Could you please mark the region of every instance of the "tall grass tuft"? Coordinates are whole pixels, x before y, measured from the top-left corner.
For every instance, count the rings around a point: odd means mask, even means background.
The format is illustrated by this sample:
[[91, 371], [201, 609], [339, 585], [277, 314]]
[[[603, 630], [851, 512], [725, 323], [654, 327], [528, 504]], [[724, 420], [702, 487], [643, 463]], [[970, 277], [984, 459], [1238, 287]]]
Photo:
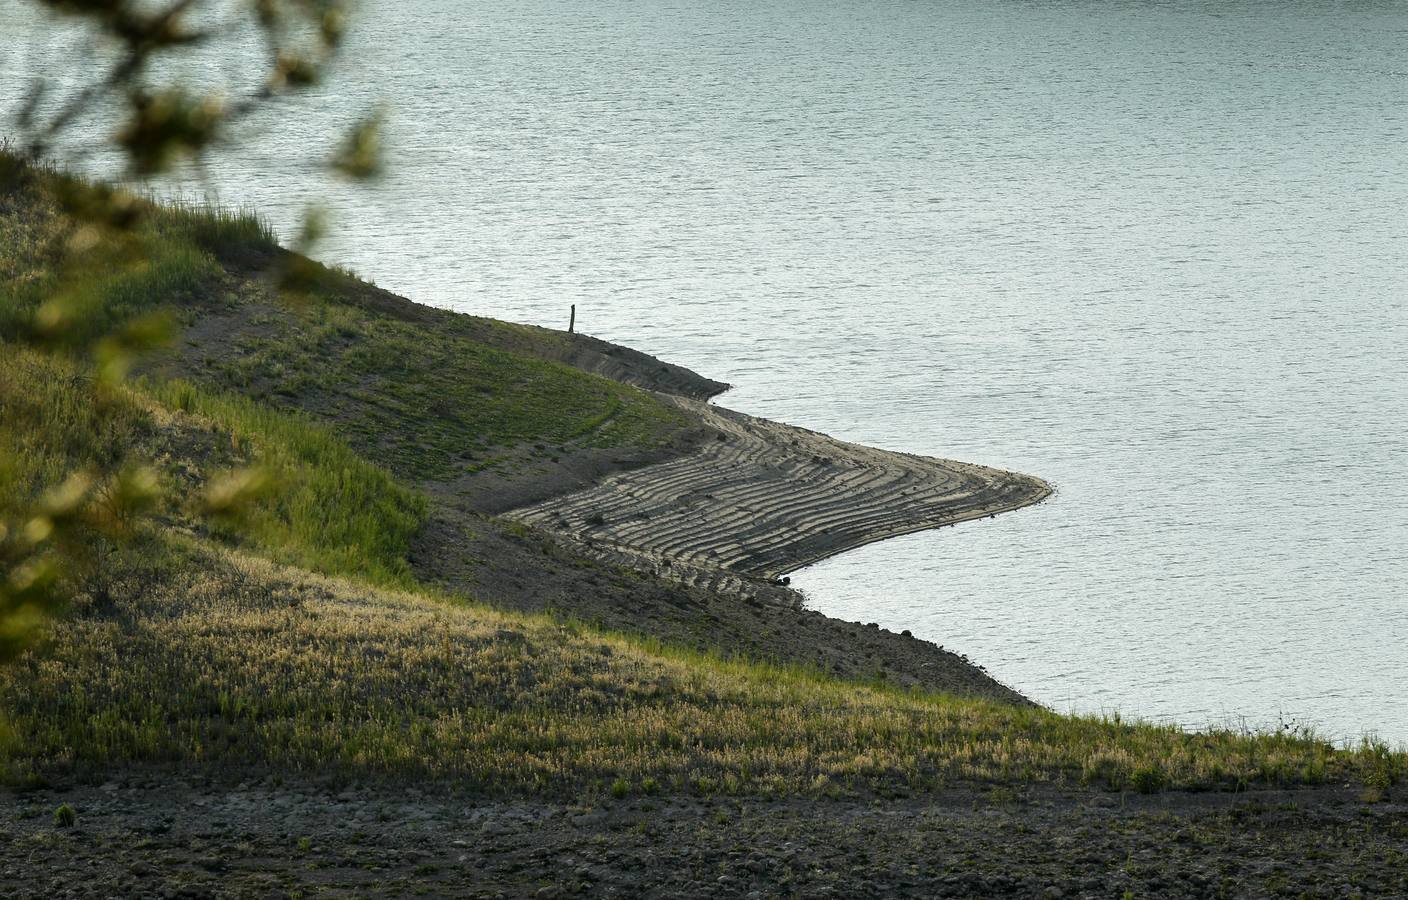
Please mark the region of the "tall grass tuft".
[[408, 586], [414, 582], [406, 557], [410, 542], [426, 515], [426, 501], [421, 494], [401, 484], [386, 471], [355, 454], [332, 430], [300, 413], [272, 408], [238, 395], [211, 391], [181, 380], [157, 381], [143, 381], [143, 392], [164, 404], [205, 421], [266, 470], [273, 482], [270, 490], [242, 516], [238, 526], [213, 524], [214, 535], [233, 542], [250, 541], [274, 558], [328, 573], [356, 575], [381, 584]]
[[251, 207], [231, 207], [185, 198], [175, 198], [152, 203], [152, 229], [166, 239], [187, 240], [222, 258], [240, 252], [272, 249], [278, 245], [278, 238], [271, 223]]

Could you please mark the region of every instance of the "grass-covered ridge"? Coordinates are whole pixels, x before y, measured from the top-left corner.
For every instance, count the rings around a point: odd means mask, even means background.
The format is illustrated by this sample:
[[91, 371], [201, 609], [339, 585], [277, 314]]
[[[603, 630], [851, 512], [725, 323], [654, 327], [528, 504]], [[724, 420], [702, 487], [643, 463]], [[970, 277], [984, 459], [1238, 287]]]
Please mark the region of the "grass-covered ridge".
[[80, 224], [73, 216], [109, 193], [106, 189], [54, 171], [25, 164], [7, 152], [0, 152], [0, 340], [53, 328], [57, 340], [77, 344], [117, 332], [133, 320], [158, 311], [180, 309], [208, 293], [224, 272], [216, 256], [246, 247], [272, 245], [272, 231], [253, 212], [213, 209], [191, 204], [156, 204], [135, 196], [127, 198], [131, 222], [107, 223], [102, 220]]
[[566, 791], [805, 794], [908, 793], [961, 784], [1049, 783], [1142, 791], [1317, 784], [1348, 779], [1384, 786], [1408, 776], [1404, 758], [1374, 747], [1342, 752], [1325, 743], [1282, 735], [1188, 734], [1173, 728], [1059, 715], [1044, 710], [840, 682], [810, 673], [680, 652], [541, 618], [523, 617], [315, 576], [250, 557], [182, 542], [130, 562], [110, 608], [91, 611], [59, 631], [49, 652], [0, 675], [0, 700], [20, 737], [18, 768], [86, 770], [123, 762], [254, 768], [335, 775], [350, 781], [379, 777], [442, 780], [485, 792]]
[[[25, 334], [58, 315], [70, 342], [111, 333], [142, 317], [163, 311], [175, 317], [177, 340], [159, 370], [219, 391], [241, 394], [275, 406], [299, 409], [333, 425], [361, 454], [411, 479], [452, 480], [460, 475], [590, 448], [650, 451], [666, 446], [692, 424], [677, 410], [634, 387], [572, 368], [550, 357], [560, 338], [517, 326], [414, 306], [344, 273], [279, 250], [269, 226], [253, 212], [133, 200], [136, 227], [124, 230], [76, 225], [71, 215], [96, 188], [80, 180], [27, 165], [0, 153], [0, 339]], [[54, 265], [81, 247], [80, 265]]]
[[188, 372], [189, 376], [280, 405], [297, 406], [331, 421], [367, 456], [410, 478], [448, 480], [523, 456], [551, 458], [582, 448], [658, 448], [689, 424], [679, 412], [636, 388], [572, 369], [561, 363], [499, 349], [480, 338], [481, 324], [446, 315], [419, 322], [357, 301], [364, 288], [339, 272], [325, 271], [301, 302], [278, 309], [259, 284], [247, 284], [210, 320], [232, 337]]

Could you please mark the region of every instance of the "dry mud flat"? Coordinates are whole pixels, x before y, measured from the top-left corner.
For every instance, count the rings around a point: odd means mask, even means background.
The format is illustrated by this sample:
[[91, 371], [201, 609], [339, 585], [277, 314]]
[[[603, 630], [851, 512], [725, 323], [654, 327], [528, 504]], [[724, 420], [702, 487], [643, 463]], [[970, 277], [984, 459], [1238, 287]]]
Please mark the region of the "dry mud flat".
[[[1408, 809], [1401, 800], [1367, 805], [1341, 789], [1231, 794], [1127, 796], [1094, 792], [955, 790], [921, 799], [866, 800], [690, 798], [569, 802], [491, 801], [409, 788], [349, 789], [256, 783], [217, 785], [138, 773], [103, 785], [0, 794], [0, 897], [261, 897], [320, 896], [589, 897], [996, 897], [1083, 898], [1408, 897]], [[56, 827], [52, 811], [64, 802], [77, 812], [72, 827]]]
[[1051, 494], [1051, 486], [1037, 478], [978, 465], [886, 451], [841, 441], [818, 433], [715, 407], [700, 401], [660, 395], [700, 418], [717, 436], [700, 450], [678, 459], [616, 474], [584, 490], [512, 511], [508, 516], [570, 540], [594, 556], [652, 571], [706, 589], [739, 592], [836, 553], [885, 538], [989, 516], [1039, 502]]

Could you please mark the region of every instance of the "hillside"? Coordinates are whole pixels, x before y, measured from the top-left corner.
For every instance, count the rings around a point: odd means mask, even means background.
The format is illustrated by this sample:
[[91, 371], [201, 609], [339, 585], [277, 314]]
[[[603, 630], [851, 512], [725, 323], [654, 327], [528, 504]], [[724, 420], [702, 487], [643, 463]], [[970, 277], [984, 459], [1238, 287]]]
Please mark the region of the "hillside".
[[[1386, 892], [1405, 886], [1396, 863], [1408, 849], [1398, 791], [1408, 760], [1376, 743], [1341, 749], [1304, 734], [1193, 733], [1110, 718], [1061, 715], [1030, 704], [963, 659], [923, 641], [806, 612], [788, 590], [745, 572], [746, 592], [681, 581], [500, 513], [597, 490], [602, 482], [692, 459], [720, 443], [720, 424], [692, 406], [723, 387], [690, 372], [599, 341], [427, 309], [278, 249], [255, 216], [150, 206], [135, 237], [96, 236], [84, 266], [59, 279], [53, 262], [76, 243], [63, 203], [74, 182], [20, 166], [0, 186], [0, 497], [7, 515], [41, 501], [77, 467], [104, 477], [142, 459], [158, 472], [165, 498], [131, 541], [93, 547], [98, 560], [47, 643], [0, 672], [0, 706], [10, 731], [0, 844], [17, 864], [0, 871], [0, 894], [61, 887], [83, 865], [103, 872], [91, 894], [130, 893], [158, 876], [173, 888], [244, 895], [358, 887], [361, 855], [408, 884], [461, 892], [587, 890], [625, 859], [647, 870], [615, 890], [729, 894], [825, 886], [851, 893], [1019, 892], [1082, 867], [1079, 845], [1046, 859], [1048, 840], [1070, 830], [1094, 833], [1127, 792], [1147, 798], [1120, 826], [1194, 843], [1224, 873], [1253, 852], [1296, 852], [1329, 826], [1342, 842], [1297, 870], [1333, 891], [1369, 850], [1382, 868], [1363, 884]], [[36, 320], [63, 313], [76, 329], [111, 330], [162, 307], [174, 313], [174, 340], [122, 388], [93, 389], [104, 360], [30, 347]], [[896, 823], [917, 821], [930, 803], [949, 810], [953, 845], [973, 848], [938, 867], [905, 863]], [[1135, 867], [1118, 840], [1090, 841], [1085, 865], [1142, 889], [1170, 876], [1166, 861]], [[263, 465], [272, 485], [234, 515], [216, 516], [198, 501], [249, 464]], [[869, 873], [864, 884], [814, 874], [825, 841], [866, 860], [825, 862]], [[1022, 834], [1019, 872], [989, 844], [996, 809]], [[756, 838], [757, 865], [719, 846], [718, 827], [735, 818]], [[641, 855], [655, 828], [676, 838], [657, 872]], [[77, 808], [78, 830], [56, 829], [52, 811], [62, 802]], [[1213, 871], [1187, 893], [1211, 893], [1225, 876]], [[1248, 791], [1276, 799], [1240, 815]], [[1245, 841], [1248, 814], [1271, 836]], [[466, 838], [440, 834], [426, 847], [425, 821]], [[146, 261], [133, 267], [129, 240], [139, 241]], [[296, 795], [303, 821], [282, 814]], [[275, 288], [292, 271], [296, 290]]]
[[[899, 683], [1016, 698], [973, 665], [927, 642], [839, 622], [800, 609], [796, 594], [767, 584], [751, 584], [747, 602], [624, 566], [495, 515], [507, 508], [586, 487], [603, 475], [687, 455], [710, 436], [706, 427], [672, 401], [709, 397], [725, 386], [640, 353], [593, 339], [426, 308], [279, 249], [255, 215], [154, 208], [138, 237], [152, 261], [137, 272], [124, 270], [120, 251], [97, 252], [79, 284], [53, 286], [47, 274], [70, 226], [59, 206], [82, 183], [21, 169], [4, 201], [5, 270], [15, 273], [0, 328], [15, 333], [47, 289], [91, 310], [92, 328], [165, 307], [174, 313], [179, 334], [163, 354], [144, 363], [149, 385], [182, 384], [183, 402], [205, 411], [248, 404], [330, 427], [350, 450], [418, 492], [425, 505], [420, 523], [407, 537], [402, 558], [420, 580], [512, 610], [558, 613], [704, 650], [810, 666], [853, 677], [884, 676]], [[295, 290], [278, 290], [280, 280], [294, 282]]]

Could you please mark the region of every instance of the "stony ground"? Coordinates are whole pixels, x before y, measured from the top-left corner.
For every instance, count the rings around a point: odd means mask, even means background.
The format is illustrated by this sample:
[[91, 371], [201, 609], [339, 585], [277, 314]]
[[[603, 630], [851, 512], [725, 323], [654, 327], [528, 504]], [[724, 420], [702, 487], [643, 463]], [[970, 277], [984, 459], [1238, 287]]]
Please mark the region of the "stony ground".
[[[1348, 790], [1147, 796], [1047, 790], [963, 789], [932, 797], [879, 800], [688, 798], [610, 798], [579, 802], [489, 801], [447, 790], [275, 784], [273, 779], [222, 784], [143, 773], [93, 785], [0, 794], [0, 897], [242, 897], [359, 895], [509, 897], [883, 897], [1400, 897], [1408, 895], [1408, 805], [1400, 799], [1370, 804]], [[72, 826], [56, 825], [55, 810], [66, 803], [75, 813]]]

